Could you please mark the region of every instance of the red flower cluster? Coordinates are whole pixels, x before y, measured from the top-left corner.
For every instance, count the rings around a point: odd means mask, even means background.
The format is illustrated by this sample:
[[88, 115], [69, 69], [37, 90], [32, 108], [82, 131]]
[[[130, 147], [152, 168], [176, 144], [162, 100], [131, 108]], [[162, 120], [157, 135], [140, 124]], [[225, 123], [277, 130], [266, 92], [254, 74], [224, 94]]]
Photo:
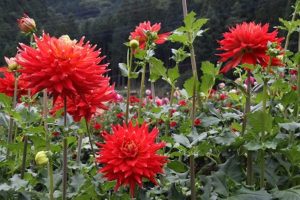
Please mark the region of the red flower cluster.
[[154, 40], [152, 41], [156, 44], [163, 44], [167, 39], [170, 34], [170, 32], [159, 34], [157, 33], [159, 32], [161, 28], [161, 24], [160, 23], [156, 23], [151, 26], [151, 24], [148, 20], [147, 22], [140, 23], [135, 29], [135, 31], [130, 33], [130, 40], [134, 39], [139, 41], [139, 48], [141, 49], [145, 49], [146, 45], [146, 43], [150, 40]]
[[127, 126], [124, 122], [123, 126], [119, 125], [112, 127], [113, 134], [104, 134], [103, 136], [106, 143], [97, 144], [100, 148], [99, 155], [96, 159], [98, 163], [103, 164], [103, 168], [99, 170], [109, 181], [116, 180], [117, 182], [115, 189], [116, 190], [122, 185], [129, 185], [131, 196], [133, 196], [135, 187], [138, 184], [141, 188], [143, 178], [146, 178], [155, 184], [157, 184], [155, 177], [157, 173], [163, 173], [163, 166], [167, 161], [167, 157], [163, 156], [157, 154], [157, 151], [166, 145], [163, 143], [155, 143], [155, 140], [158, 134], [158, 130], [156, 127], [149, 133], [148, 127], [145, 123], [140, 126], [138, 125], [133, 125], [131, 121]]
[[21, 71], [23, 74], [24, 78], [29, 84], [29, 88], [35, 88], [39, 91], [46, 88], [53, 95], [55, 100], [59, 96], [66, 96], [73, 98], [78, 95], [82, 96], [96, 89], [101, 87], [103, 75], [107, 70], [107, 64], [98, 64], [105, 58], [100, 56], [100, 50], [95, 50], [97, 46], [92, 46], [88, 43], [83, 43], [84, 37], [78, 43], [76, 40], [72, 40], [67, 36], [63, 36], [59, 38], [51, 37], [47, 34], [43, 34], [41, 38], [35, 36], [35, 40], [37, 48], [35, 48], [22, 44], [16, 59], [17, 63], [23, 67]]
[[[267, 55], [268, 45], [267, 47], [268, 42], [277, 43], [280, 50], [280, 44], [283, 39], [277, 37], [278, 32], [276, 30], [270, 33], [268, 32], [269, 26], [268, 24], [263, 25], [252, 22], [248, 23], [244, 22], [244, 23], [236, 25], [237, 26], [228, 30], [230, 31], [223, 34], [224, 38], [223, 40], [219, 41], [220, 46], [221, 47], [217, 49], [225, 52], [217, 55], [221, 56], [220, 62], [224, 62], [228, 61], [224, 68], [219, 72], [225, 73], [240, 64], [260, 64], [263, 68], [267, 66], [270, 59], [270, 55]], [[276, 58], [272, 58], [272, 66], [278, 66], [282, 65], [281, 61]]]
[[[68, 98], [67, 101], [67, 112], [71, 115], [73, 116], [74, 121], [78, 122], [79, 121], [83, 118], [84, 118], [88, 121], [90, 120], [92, 116], [96, 115], [100, 108], [101, 109], [106, 110], [109, 108], [104, 103], [112, 101], [116, 99], [116, 94], [114, 90], [114, 87], [109, 86], [108, 79], [103, 83], [102, 87], [96, 89], [87, 94], [82, 99], [80, 96], [76, 96], [76, 97], [72, 99]], [[59, 110], [63, 108], [64, 104], [63, 100], [60, 96], [55, 103], [55, 104], [51, 112], [51, 113], [55, 113]]]
[[[0, 78], [0, 92], [12, 97], [14, 93], [15, 77], [13, 73], [12, 72], [8, 72], [6, 67], [2, 67], [1, 69], [0, 67], [0, 73], [4, 74], [2, 78]], [[26, 82], [23, 80], [23, 76], [22, 75], [19, 77], [18, 84], [18, 92], [17, 90], [18, 97], [19, 99], [22, 95], [26, 95], [28, 91]]]

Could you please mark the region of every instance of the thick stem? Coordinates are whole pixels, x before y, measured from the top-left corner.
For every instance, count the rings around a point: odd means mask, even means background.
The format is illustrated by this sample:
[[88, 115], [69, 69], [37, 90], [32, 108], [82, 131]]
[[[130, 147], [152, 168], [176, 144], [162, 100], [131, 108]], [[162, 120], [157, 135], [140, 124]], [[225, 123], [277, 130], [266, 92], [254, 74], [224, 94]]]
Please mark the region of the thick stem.
[[140, 119], [141, 115], [141, 111], [143, 100], [144, 93], [145, 87], [145, 81], [146, 67], [146, 63], [143, 63], [142, 70], [142, 74], [140, 88], [140, 98], [138, 110], [138, 119]]
[[[194, 47], [192, 43], [192, 36], [190, 32], [188, 35], [189, 41], [190, 43], [189, 48], [191, 55], [191, 62], [193, 74], [194, 83], [193, 84], [193, 94], [192, 99], [191, 118], [192, 126], [191, 128], [193, 132], [194, 126], [195, 115], [196, 107], [196, 85], [198, 81], [197, 68], [196, 62], [195, 55]], [[191, 195], [191, 200], [196, 200], [197, 194], [196, 195], [195, 176], [195, 168], [194, 155], [190, 155], [190, 175]], [[182, 0], [183, 14], [185, 18], [187, 15], [187, 4], [186, 0]]]
[[191, 155], [189, 159], [190, 163], [190, 176], [191, 192], [191, 200], [196, 200], [196, 194], [195, 179], [195, 164], [194, 155]]
[[259, 152], [260, 158], [259, 165], [260, 163], [260, 189], [264, 188], [265, 186], [264, 176], [265, 172], [265, 159], [264, 161], [265, 152], [262, 148]]
[[125, 117], [125, 121], [128, 125], [129, 119], [129, 111], [130, 99], [131, 83], [131, 70], [133, 55], [133, 50], [129, 50], [130, 52], [130, 54], [129, 61], [127, 61], [128, 65], [128, 72], [127, 89], [127, 95], [126, 110]]
[[22, 165], [21, 170], [21, 179], [25, 178], [24, 177], [26, 165], [27, 148], [28, 141], [28, 137], [26, 134], [23, 139], [24, 144], [23, 149]]
[[67, 99], [65, 95], [64, 100], [64, 131], [63, 146], [63, 178], [62, 182], [63, 186], [62, 197], [63, 200], [66, 200], [67, 196], [67, 133], [66, 135], [67, 129]]

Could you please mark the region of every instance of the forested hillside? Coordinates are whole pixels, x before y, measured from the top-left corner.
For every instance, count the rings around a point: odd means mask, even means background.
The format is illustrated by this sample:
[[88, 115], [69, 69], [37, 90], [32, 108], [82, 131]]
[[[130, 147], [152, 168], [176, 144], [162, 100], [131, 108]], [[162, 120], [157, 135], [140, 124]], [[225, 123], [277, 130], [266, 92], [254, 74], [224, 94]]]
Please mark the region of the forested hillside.
[[[139, 22], [146, 20], [153, 22], [162, 22], [162, 32], [173, 30], [181, 24], [182, 16], [181, 1], [177, 0], [0, 0], [0, 59], [5, 55], [13, 57], [18, 41], [22, 41], [26, 38], [19, 33], [16, 21], [24, 12], [36, 20], [39, 30], [43, 30], [53, 35], [69, 34], [70, 37], [79, 39], [84, 34], [87, 40], [97, 44], [107, 56], [108, 61], [111, 63], [111, 72], [112, 78], [120, 84], [117, 65], [125, 56], [126, 52], [126, 48], [123, 44], [127, 39], [129, 34]], [[294, 4], [294, 0], [228, 0], [191, 0], [189, 3], [189, 10], [194, 10], [199, 16], [209, 18], [210, 20], [207, 26], [209, 30], [196, 44], [197, 60], [211, 60], [215, 62], [215, 58], [217, 43], [216, 41], [222, 37], [221, 33], [225, 31], [230, 25], [244, 21], [269, 22], [272, 26], [279, 25], [278, 18], [290, 18], [291, 10], [291, 5]], [[170, 52], [162, 47], [158, 52], [160, 57], [167, 63]], [[4, 59], [1, 59], [0, 64], [4, 64]]]

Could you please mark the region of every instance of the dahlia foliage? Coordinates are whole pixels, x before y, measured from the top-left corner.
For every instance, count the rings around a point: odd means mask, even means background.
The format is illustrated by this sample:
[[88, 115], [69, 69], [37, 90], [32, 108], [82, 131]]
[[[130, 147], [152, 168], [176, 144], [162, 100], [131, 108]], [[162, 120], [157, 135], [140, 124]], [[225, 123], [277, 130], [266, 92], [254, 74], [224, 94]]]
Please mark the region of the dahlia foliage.
[[23, 67], [20, 71], [22, 72], [25, 81], [29, 83], [28, 88], [35, 88], [39, 91], [47, 88], [50, 94], [52, 94], [55, 100], [58, 96], [74, 98], [78, 95], [83, 96], [91, 91], [101, 87], [103, 75], [107, 70], [107, 64], [98, 64], [105, 58], [100, 56], [101, 50], [96, 50], [96, 46], [91, 46], [88, 41], [86, 44], [83, 37], [78, 43], [76, 40], [72, 40], [67, 36], [63, 36], [59, 38], [52, 37], [46, 33], [40, 38], [35, 35], [35, 40], [37, 48], [34, 48], [22, 43], [19, 53], [16, 57], [16, 61]]
[[[234, 68], [240, 64], [251, 64], [255, 65], [258, 64], [265, 68], [268, 64], [271, 56], [267, 54], [268, 46], [268, 42], [274, 43], [278, 43], [277, 48], [280, 49], [280, 45], [283, 39], [277, 37], [278, 32], [276, 30], [272, 32], [268, 32], [269, 24], [262, 25], [252, 22], [248, 23], [244, 22], [242, 24], [238, 24], [234, 27], [229, 29], [229, 32], [223, 33], [224, 39], [219, 41], [220, 46], [219, 50], [223, 51], [223, 53], [217, 54], [221, 57], [219, 62], [227, 62], [223, 69], [219, 72], [225, 73]], [[271, 65], [274, 66], [279, 66], [283, 64], [280, 59], [272, 56]]]
[[135, 28], [134, 32], [131, 32], [130, 35], [129, 39], [131, 40], [135, 39], [135, 40], [139, 41], [139, 48], [144, 50], [148, 41], [154, 42], [156, 44], [163, 44], [167, 39], [170, 34], [170, 32], [159, 34], [157, 33], [159, 32], [161, 28], [161, 24], [160, 23], [156, 23], [151, 26], [151, 25], [150, 21], [145, 22], [141, 23]]
[[144, 122], [141, 126], [137, 125], [133, 125], [131, 121], [127, 126], [124, 122], [123, 126], [117, 125], [112, 127], [112, 134], [104, 134], [104, 143], [98, 143], [99, 148], [100, 146], [99, 155], [97, 158], [97, 162], [105, 166], [99, 170], [109, 180], [116, 180], [117, 182], [115, 188], [116, 191], [121, 185], [128, 185], [130, 188], [130, 192], [133, 197], [136, 184], [142, 187], [142, 179], [146, 178], [155, 184], [157, 184], [155, 177], [157, 173], [163, 173], [163, 166], [167, 162], [167, 158], [156, 153], [157, 151], [165, 146], [164, 142], [156, 143], [155, 141], [159, 132], [157, 128], [153, 128], [149, 133], [149, 127]]

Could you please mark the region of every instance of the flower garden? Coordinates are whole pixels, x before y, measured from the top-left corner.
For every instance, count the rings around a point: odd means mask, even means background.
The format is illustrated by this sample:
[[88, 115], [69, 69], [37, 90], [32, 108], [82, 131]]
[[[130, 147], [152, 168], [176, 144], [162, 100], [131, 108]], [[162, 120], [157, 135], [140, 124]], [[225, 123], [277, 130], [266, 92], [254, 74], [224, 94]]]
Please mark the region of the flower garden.
[[[182, 0], [184, 18], [181, 26], [168, 32], [160, 31], [163, 24], [146, 21], [136, 25], [124, 43], [128, 51], [123, 63], [119, 63], [119, 68], [126, 80], [127, 86], [118, 90], [107, 74], [110, 68], [101, 49], [84, 38], [71, 39], [67, 34], [59, 37], [51, 36], [45, 29], [42, 34], [38, 34], [39, 26], [32, 17], [25, 15], [18, 20], [19, 29], [28, 39], [28, 43], [20, 43], [13, 58], [4, 57], [7, 65], [0, 68], [0, 199], [6, 200], [15, 199], [72, 199], [77, 200], [112, 199], [199, 200], [300, 200], [300, 147], [299, 138], [300, 124], [299, 120], [300, 94], [300, 53], [288, 50], [291, 36], [299, 32], [300, 22], [297, 18], [300, 12], [300, 2], [296, 1], [291, 19], [280, 19], [281, 24], [274, 28], [266, 24], [243, 22], [229, 28], [218, 42], [218, 64], [205, 61], [196, 64], [194, 41], [209, 34], [208, 19], [198, 17], [195, 12], [188, 12], [186, 0]], [[168, 66], [156, 56], [156, 50], [167, 43], [173, 43], [177, 48], [169, 49], [172, 66]], [[182, 62], [187, 62], [191, 75], [182, 85], [178, 84]], [[171, 90], [162, 96], [156, 95], [160, 89], [154, 84], [158, 81], [164, 81]], [[133, 90], [133, 82], [139, 83], [137, 95]], [[287, 37], [280, 37], [277, 30], [284, 30]]]

